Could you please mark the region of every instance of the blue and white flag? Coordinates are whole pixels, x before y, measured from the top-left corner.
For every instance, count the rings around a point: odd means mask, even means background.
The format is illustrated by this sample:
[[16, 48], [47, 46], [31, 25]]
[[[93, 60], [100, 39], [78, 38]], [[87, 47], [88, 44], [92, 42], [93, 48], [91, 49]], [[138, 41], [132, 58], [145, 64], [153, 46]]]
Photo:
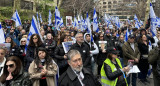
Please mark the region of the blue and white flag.
[[38, 28], [37, 22], [35, 17], [33, 15], [30, 28], [27, 40], [27, 44], [26, 45], [28, 46], [30, 38], [32, 34], [38, 34], [43, 42], [42, 37]]
[[156, 36], [157, 31], [156, 30], [157, 22], [159, 21], [157, 21], [155, 13], [151, 3], [150, 4], [150, 13], [151, 25], [151, 32], [153, 37]]
[[136, 15], [136, 13], [134, 17], [135, 23], [135, 28], [139, 28], [138, 29], [140, 28], [140, 24], [138, 19]]
[[82, 27], [80, 16], [78, 14], [78, 29], [81, 29], [81, 25]]
[[52, 14], [50, 10], [49, 11], [48, 22], [49, 24], [47, 25], [51, 25], [52, 21], [51, 22], [52, 16]]
[[5, 39], [4, 32], [2, 28], [1, 21], [0, 23], [0, 34], [1, 32], [0, 37], [0, 43], [5, 43]]
[[40, 20], [42, 24], [43, 22], [42, 17], [40, 12], [39, 14], [40, 16]]
[[64, 26], [63, 19], [61, 16], [60, 27], [63, 27]]
[[82, 25], [81, 30], [82, 31], [86, 30], [87, 26], [86, 20], [82, 18], [84, 17], [81, 16], [81, 27]]
[[40, 24], [38, 15], [38, 11], [37, 14], [37, 21], [38, 29], [40, 29]]
[[130, 36], [129, 32], [128, 27], [126, 32], [124, 41], [126, 42], [128, 39], [129, 34]]
[[109, 27], [110, 21], [109, 17], [105, 14], [104, 20], [107, 25], [107, 27]]
[[120, 22], [119, 17], [115, 17], [115, 24], [118, 30], [120, 27]]
[[61, 20], [60, 13], [57, 7], [55, 9], [55, 27], [58, 31], [59, 30], [61, 29], [59, 28]]
[[74, 20], [73, 26], [78, 28], [78, 21], [75, 15]]
[[92, 33], [91, 27], [90, 20], [87, 12], [86, 23], [87, 21], [87, 33], [89, 33], [91, 38], [91, 42], [94, 42], [92, 34]]
[[96, 9], [94, 7], [93, 18], [93, 31], [98, 33], [99, 30], [97, 18]]
[[19, 16], [18, 11], [16, 10], [11, 19], [11, 20], [15, 21], [16, 25], [16, 27], [23, 25], [21, 24], [21, 20]]

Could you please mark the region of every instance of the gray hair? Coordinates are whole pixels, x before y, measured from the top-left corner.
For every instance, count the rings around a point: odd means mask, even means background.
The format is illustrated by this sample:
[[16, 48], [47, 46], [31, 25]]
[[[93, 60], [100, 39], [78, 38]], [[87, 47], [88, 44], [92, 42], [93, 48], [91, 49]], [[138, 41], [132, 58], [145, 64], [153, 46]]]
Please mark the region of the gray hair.
[[81, 55], [79, 51], [77, 50], [70, 50], [67, 55], [69, 61], [70, 60], [74, 57], [74, 56], [78, 54]]
[[78, 32], [75, 36], [76, 39], [80, 33], [81, 34], [83, 35], [83, 33], [82, 32]]

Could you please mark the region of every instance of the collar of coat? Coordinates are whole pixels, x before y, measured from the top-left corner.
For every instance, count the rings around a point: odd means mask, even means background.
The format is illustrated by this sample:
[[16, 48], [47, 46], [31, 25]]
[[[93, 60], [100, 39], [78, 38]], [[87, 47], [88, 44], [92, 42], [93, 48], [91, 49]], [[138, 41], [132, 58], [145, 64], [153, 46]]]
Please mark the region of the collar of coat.
[[[69, 77], [73, 82], [74, 78], [75, 80], [77, 76], [71, 68], [72, 67], [68, 67], [67, 72], [67, 73]], [[84, 75], [85, 78], [85, 74], [91, 74], [87, 69], [83, 68], [82, 71]]]

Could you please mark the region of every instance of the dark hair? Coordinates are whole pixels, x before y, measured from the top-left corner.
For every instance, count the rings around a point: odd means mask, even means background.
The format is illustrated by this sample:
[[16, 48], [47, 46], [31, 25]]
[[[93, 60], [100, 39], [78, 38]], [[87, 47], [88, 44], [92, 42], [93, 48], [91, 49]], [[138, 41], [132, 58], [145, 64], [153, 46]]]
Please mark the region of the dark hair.
[[62, 44], [62, 43], [67, 36], [68, 35], [64, 35], [64, 34], [60, 36], [60, 44]]
[[40, 51], [44, 51], [46, 54], [45, 58], [46, 68], [48, 68], [48, 65], [53, 63], [52, 60], [52, 59], [49, 55], [46, 49], [42, 47], [39, 47], [34, 61], [36, 64], [38, 68], [38, 71], [40, 69], [39, 65], [41, 62], [39, 58], [38, 53]]
[[6, 63], [9, 61], [13, 61], [15, 63], [16, 67], [16, 68], [13, 73], [14, 75], [18, 75], [23, 69], [21, 60], [17, 57], [16, 56], [13, 56], [6, 58], [6, 60], [3, 72], [2, 76], [0, 77], [0, 81], [1, 83], [5, 83], [6, 79], [9, 74], [8, 70], [7, 69]]
[[107, 59], [108, 57], [111, 61], [112, 59], [112, 53], [108, 53], [107, 55]]
[[10, 36], [8, 36], [7, 38], [6, 36], [5, 42], [6, 44], [6, 40], [8, 37], [11, 38], [11, 45], [10, 49], [16, 46], [16, 44]]
[[40, 36], [38, 34], [35, 34], [31, 35], [29, 43], [28, 47], [29, 46], [35, 46], [34, 41], [33, 43], [33, 38], [35, 35], [38, 39], [38, 43], [37, 41], [38, 46], [42, 45], [42, 42]]
[[[142, 37], [144, 36], [142, 35], [141, 34], [139, 40], [138, 38], [138, 43], [143, 43]], [[149, 44], [148, 38], [147, 40], [147, 44]], [[148, 37], [146, 36], [145, 34], [146, 38]]]

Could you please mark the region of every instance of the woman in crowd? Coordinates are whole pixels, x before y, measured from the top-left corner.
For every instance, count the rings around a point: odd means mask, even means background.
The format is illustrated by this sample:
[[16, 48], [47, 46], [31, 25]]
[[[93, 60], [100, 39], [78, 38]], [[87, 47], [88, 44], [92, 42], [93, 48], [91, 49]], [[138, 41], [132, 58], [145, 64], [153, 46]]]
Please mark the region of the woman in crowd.
[[26, 59], [27, 63], [26, 64], [25, 71], [29, 71], [28, 70], [30, 64], [34, 59], [36, 55], [36, 53], [39, 47], [45, 47], [41, 40], [40, 36], [37, 34], [33, 34], [30, 38], [29, 44], [27, 48]]
[[31, 81], [29, 79], [29, 74], [25, 72], [23, 72], [23, 67], [20, 59], [15, 56], [10, 56], [12, 57], [8, 57], [6, 60], [2, 76], [0, 78], [0, 86], [31, 86]]
[[37, 55], [35, 59], [31, 64], [28, 71], [29, 71], [30, 77], [33, 81], [33, 86], [55, 86], [55, 82], [56, 83], [54, 79], [55, 79], [54, 76], [56, 75], [57, 71], [57, 66], [55, 62], [53, 60], [48, 54], [45, 48], [40, 47], [38, 50]]
[[55, 57], [54, 55], [55, 59], [56, 63], [57, 62], [59, 69], [59, 73], [60, 75], [67, 70], [68, 66], [67, 59], [67, 57], [64, 51], [62, 44], [62, 42], [67, 42], [68, 40], [68, 36], [64, 35], [63, 34], [60, 38], [60, 43], [56, 48], [54, 53]]
[[11, 47], [10, 45], [10, 50], [6, 56], [6, 57], [13, 56], [19, 56], [19, 48], [10, 36], [7, 36], [5, 40], [5, 43], [10, 43]]
[[103, 86], [128, 86], [127, 83], [127, 81], [125, 77], [125, 73], [123, 72], [127, 72], [129, 71], [129, 67], [128, 66], [123, 68], [122, 68], [120, 60], [117, 58], [118, 52], [114, 47], [108, 47], [107, 50], [108, 54], [106, 59], [103, 64], [101, 70], [101, 81]]
[[[104, 33], [102, 32], [98, 34], [98, 38], [99, 38], [97, 42], [95, 43], [97, 44], [99, 49], [99, 53], [97, 57], [99, 58], [97, 58], [98, 70], [98, 75], [100, 75], [100, 71], [104, 61], [106, 58], [106, 46], [107, 48], [106, 43], [102, 43], [99, 41], [105, 41], [104, 38]], [[107, 41], [106, 40], [106, 42], [107, 42]]]
[[141, 35], [139, 40], [138, 41], [138, 47], [141, 54], [138, 66], [141, 72], [138, 74], [138, 78], [143, 82], [147, 82], [147, 79], [146, 79], [149, 67], [148, 59], [148, 55], [149, 51], [148, 53], [149, 49], [149, 43], [147, 39], [147, 36], [145, 35]]
[[50, 56], [51, 57], [53, 58], [54, 57], [54, 53], [53, 53], [55, 49], [57, 44], [55, 40], [53, 38], [52, 34], [50, 33], [47, 34], [47, 38], [48, 39], [44, 40], [45, 48], [47, 49], [48, 53]]

